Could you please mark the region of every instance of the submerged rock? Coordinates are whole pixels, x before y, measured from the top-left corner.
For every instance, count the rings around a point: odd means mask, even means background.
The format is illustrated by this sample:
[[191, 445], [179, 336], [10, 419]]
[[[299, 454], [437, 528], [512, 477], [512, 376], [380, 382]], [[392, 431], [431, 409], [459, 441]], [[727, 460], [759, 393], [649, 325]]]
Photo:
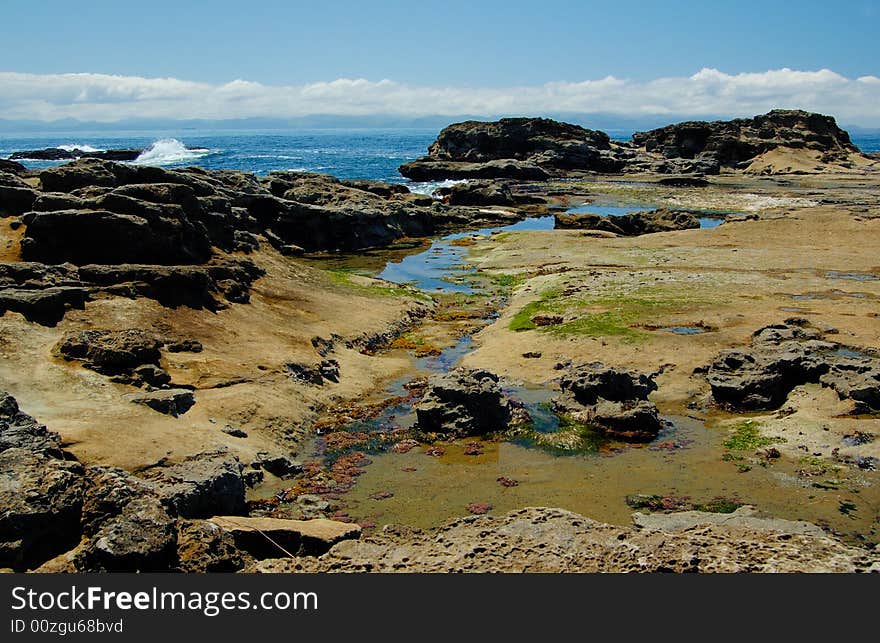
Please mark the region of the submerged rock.
[[511, 419], [511, 408], [510, 401], [501, 389], [498, 376], [484, 370], [457, 369], [446, 373], [435, 375], [428, 379], [425, 395], [415, 406], [418, 428], [421, 432], [450, 434], [456, 436], [480, 435], [505, 430]]
[[654, 404], [648, 400], [648, 395], [657, 388], [652, 375], [612, 367], [597, 362], [572, 368], [560, 379], [561, 394], [553, 400], [553, 410], [559, 414], [570, 416], [574, 421], [591, 426], [608, 436], [617, 439], [636, 442], [650, 441], [656, 437], [664, 425]]
[[632, 212], [619, 216], [608, 216], [590, 212], [574, 213], [560, 213], [555, 215], [555, 227], [563, 229], [583, 229], [600, 230], [624, 236], [636, 236], [653, 233], [689, 229], [696, 229], [700, 227], [699, 219], [690, 212], [661, 208], [655, 210], [643, 212]]

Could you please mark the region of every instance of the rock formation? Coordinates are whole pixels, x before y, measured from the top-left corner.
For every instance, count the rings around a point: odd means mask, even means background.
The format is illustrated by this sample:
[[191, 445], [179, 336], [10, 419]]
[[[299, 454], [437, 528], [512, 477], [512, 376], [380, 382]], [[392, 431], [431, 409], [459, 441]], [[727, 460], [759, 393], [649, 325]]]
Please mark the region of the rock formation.
[[511, 419], [511, 405], [501, 388], [498, 377], [489, 371], [457, 369], [447, 373], [439, 374], [429, 378], [425, 395], [415, 406], [419, 430], [425, 433], [439, 433], [457, 436], [481, 435], [505, 430]]
[[787, 323], [768, 326], [755, 332], [750, 347], [725, 351], [718, 356], [709, 367], [707, 377], [715, 401], [722, 405], [741, 410], [765, 410], [777, 408], [784, 403], [789, 393], [797, 386], [809, 383], [818, 383], [833, 389], [841, 399], [852, 400], [855, 413], [880, 411], [880, 359], [844, 350], [836, 343], [824, 341], [819, 330], [811, 327], [802, 320], [794, 319]]
[[564, 374], [560, 382], [562, 394], [553, 400], [554, 411], [570, 417], [577, 422], [592, 426], [609, 437], [626, 441], [641, 442], [653, 440], [664, 426], [655, 405], [648, 400], [648, 395], [657, 388], [651, 375], [606, 366], [598, 362], [572, 368]]
[[562, 229], [581, 229], [600, 230], [624, 236], [636, 236], [644, 234], [689, 229], [695, 229], [700, 227], [699, 219], [691, 213], [667, 208], [662, 208], [645, 212], [633, 212], [618, 216], [608, 216], [590, 212], [574, 213], [560, 213], [555, 215], [555, 227]]
[[399, 172], [417, 181], [466, 178], [494, 178], [533, 179], [589, 173], [649, 172], [664, 174], [718, 174], [722, 168], [740, 168], [759, 155], [775, 149], [805, 150], [816, 153], [820, 162], [846, 162], [849, 156], [860, 152], [832, 117], [798, 110], [775, 110], [753, 118], [711, 122], [691, 121], [634, 134], [630, 142], [614, 142], [603, 132], [542, 118], [513, 118], [490, 122], [468, 121], [447, 126], [429, 147], [427, 156], [402, 165]]

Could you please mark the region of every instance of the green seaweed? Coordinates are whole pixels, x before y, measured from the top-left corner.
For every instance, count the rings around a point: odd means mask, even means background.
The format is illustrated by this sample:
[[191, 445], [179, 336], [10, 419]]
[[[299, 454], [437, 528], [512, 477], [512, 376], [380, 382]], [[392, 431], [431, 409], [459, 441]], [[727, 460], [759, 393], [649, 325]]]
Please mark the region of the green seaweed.
[[768, 446], [776, 443], [785, 442], [785, 438], [777, 436], [774, 437], [762, 435], [760, 431], [760, 424], [751, 420], [746, 420], [734, 426], [734, 433], [722, 444], [725, 448], [736, 451], [744, 451], [753, 450]]

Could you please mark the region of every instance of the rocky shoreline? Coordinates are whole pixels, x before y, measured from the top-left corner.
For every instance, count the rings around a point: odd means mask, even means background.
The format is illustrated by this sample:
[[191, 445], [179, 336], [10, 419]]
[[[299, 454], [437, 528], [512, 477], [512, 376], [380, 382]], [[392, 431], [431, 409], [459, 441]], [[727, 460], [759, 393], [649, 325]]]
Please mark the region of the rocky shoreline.
[[[778, 110], [753, 119], [668, 126], [617, 144], [603, 133], [541, 118], [459, 123], [444, 129], [425, 157], [400, 168], [412, 180], [469, 178], [428, 198], [396, 185], [298, 172], [251, 173], [132, 166], [93, 156], [35, 173], [10, 160], [0, 164], [0, 216], [6, 230], [0, 265], [0, 384], [11, 392], [0, 396], [0, 500], [9, 509], [0, 520], [0, 567], [23, 571], [878, 571], [877, 554], [783, 522], [767, 527], [697, 515], [684, 531], [646, 520], [637, 528], [611, 527], [559, 509], [524, 509], [499, 517], [467, 517], [430, 533], [394, 526], [365, 538], [337, 503], [364, 468], [371, 437], [337, 421], [327, 433], [338, 459], [324, 466], [301, 461], [296, 454], [317, 419], [336, 410], [354, 426], [360, 399], [411, 368], [412, 355], [431, 354], [422, 335], [442, 341], [478, 332], [480, 346], [458, 368], [409, 385], [415, 426], [387, 432], [377, 453], [419, 450], [434, 458], [465, 440], [474, 457], [492, 445], [529, 436], [534, 418], [507, 386], [524, 379], [557, 387], [549, 405], [578, 445], [585, 430], [631, 448], [658, 442], [672, 410], [702, 414], [777, 413], [767, 425], [806, 413], [795, 401], [805, 390], [826, 405], [808, 408], [821, 436], [804, 438], [804, 451], [864, 476], [876, 469], [875, 423], [880, 407], [880, 357], [861, 308], [829, 326], [823, 311], [783, 315], [760, 303], [736, 313], [722, 300], [743, 289], [775, 303], [780, 285], [734, 284], [748, 272], [740, 256], [757, 263], [803, 231], [783, 206], [723, 226], [730, 238], [711, 247], [682, 235], [704, 234], [690, 204], [736, 196], [735, 186], [770, 174], [832, 183], [817, 190], [842, 211], [834, 234], [857, 235], [878, 220], [877, 207], [847, 193], [875, 185], [876, 163], [861, 155], [829, 116]], [[471, 312], [462, 302], [352, 273], [320, 269], [313, 263], [344, 253], [414, 243], [437, 234], [520, 220], [530, 216], [555, 216], [554, 245], [536, 233], [458, 241], [481, 248], [474, 259], [499, 309]], [[665, 205], [620, 216], [566, 211], [618, 177], [637, 174], [653, 195], [672, 194]], [[741, 471], [791, 457], [788, 447], [758, 431], [742, 456], [727, 448]], [[791, 270], [781, 258], [761, 269], [763, 278], [815, 285], [824, 247]], [[688, 277], [669, 302], [658, 295], [712, 253], [715, 261], [728, 251], [741, 253], [700, 276], [713, 292], [696, 297], [702, 286]], [[863, 273], [825, 273], [864, 276], [860, 305], [876, 299], [869, 244], [856, 249]], [[832, 438], [854, 421], [865, 441], [831, 451]], [[681, 328], [711, 337], [690, 355], [673, 336]], [[255, 498], [250, 491], [268, 480], [283, 490], [271, 498]], [[500, 486], [513, 488], [519, 481], [501, 476]]]

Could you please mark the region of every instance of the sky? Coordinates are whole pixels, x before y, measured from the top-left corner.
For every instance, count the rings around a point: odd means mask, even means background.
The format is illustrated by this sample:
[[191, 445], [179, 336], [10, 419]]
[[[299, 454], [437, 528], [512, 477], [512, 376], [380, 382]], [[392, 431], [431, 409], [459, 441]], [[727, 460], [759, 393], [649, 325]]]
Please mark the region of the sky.
[[106, 121], [128, 118], [224, 118], [298, 116], [308, 114], [522, 114], [546, 112], [603, 112], [634, 115], [737, 116], [758, 113], [773, 107], [798, 107], [831, 113], [848, 123], [880, 127], [880, 0], [799, 1], [645, 1], [461, 1], [309, 2], [266, 0], [258, 2], [159, 0], [141, 3], [100, 0], [0, 0], [3, 52], [0, 61], [0, 118], [50, 120], [65, 118]]

